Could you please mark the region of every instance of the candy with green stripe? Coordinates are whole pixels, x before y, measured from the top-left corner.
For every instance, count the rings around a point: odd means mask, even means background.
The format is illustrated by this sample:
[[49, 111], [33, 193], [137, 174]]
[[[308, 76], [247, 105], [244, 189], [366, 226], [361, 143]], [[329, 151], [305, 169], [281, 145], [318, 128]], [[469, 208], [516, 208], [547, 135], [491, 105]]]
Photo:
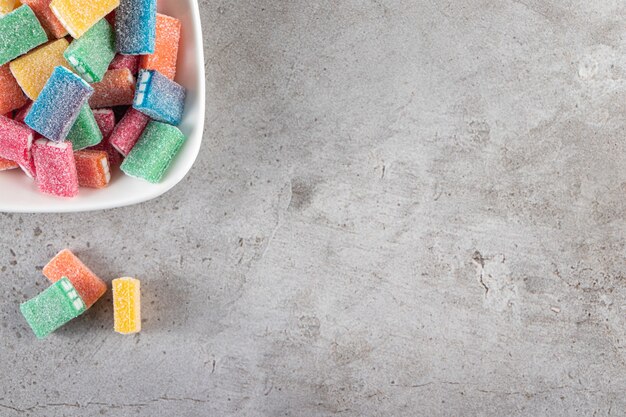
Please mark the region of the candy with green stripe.
[[102, 141], [103, 137], [102, 133], [98, 125], [94, 115], [88, 104], [85, 104], [81, 109], [77, 118], [67, 136], [66, 139], [72, 143], [73, 150], [76, 151], [97, 145]]
[[128, 155], [121, 166], [122, 171], [130, 176], [142, 179], [152, 183], [156, 183], [160, 182], [171, 163], [173, 159], [178, 153], [186, 139], [182, 132], [176, 127], [168, 124], [155, 121], [150, 121], [139, 140]]
[[48, 38], [43, 28], [32, 10], [29, 6], [23, 5], [10, 13], [0, 18], [0, 65], [3, 65], [12, 60], [28, 52], [38, 46], [48, 41]]
[[102, 19], [87, 31], [83, 36], [78, 39], [73, 41], [64, 53], [65, 59], [75, 71], [89, 83], [93, 83], [101, 81], [110, 64], [115, 56], [115, 33], [113, 29], [106, 19]]
[[64, 277], [52, 285], [39, 295], [21, 304], [20, 309], [24, 317], [35, 334], [38, 338], [43, 339], [51, 333], [68, 322], [81, 314], [86, 310], [86, 306], [74, 287], [68, 279]]

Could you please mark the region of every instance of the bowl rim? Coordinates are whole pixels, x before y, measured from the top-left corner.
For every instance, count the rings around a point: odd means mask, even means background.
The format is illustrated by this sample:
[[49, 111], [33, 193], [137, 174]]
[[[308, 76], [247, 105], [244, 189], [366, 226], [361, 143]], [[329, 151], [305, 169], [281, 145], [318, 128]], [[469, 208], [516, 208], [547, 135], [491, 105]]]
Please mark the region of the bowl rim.
[[[190, 14], [193, 21], [193, 35], [196, 41], [194, 53], [197, 61], [198, 83], [196, 91], [198, 98], [196, 109], [198, 113], [194, 123], [194, 127], [186, 142], [187, 147], [193, 141], [196, 149], [192, 149], [192, 154], [176, 172], [170, 172], [165, 180], [157, 187], [152, 187], [153, 184], [145, 184], [152, 190], [136, 195], [129, 195], [105, 201], [93, 201], [89, 199], [80, 200], [68, 199], [58, 199], [59, 204], [54, 204], [50, 207], [42, 203], [35, 207], [31, 204], [12, 204], [8, 201], [1, 198], [4, 193], [0, 189], [0, 212], [7, 213], [73, 213], [106, 210], [125, 207], [145, 202], [156, 198], [168, 192], [183, 180], [189, 173], [198, 157], [202, 144], [205, 119], [206, 102], [206, 86], [202, 29], [198, 2], [194, 0], [189, 0]], [[197, 135], [201, 136], [194, 141], [189, 140]], [[57, 198], [43, 195], [41, 197]], [[96, 192], [101, 190], [85, 190]]]

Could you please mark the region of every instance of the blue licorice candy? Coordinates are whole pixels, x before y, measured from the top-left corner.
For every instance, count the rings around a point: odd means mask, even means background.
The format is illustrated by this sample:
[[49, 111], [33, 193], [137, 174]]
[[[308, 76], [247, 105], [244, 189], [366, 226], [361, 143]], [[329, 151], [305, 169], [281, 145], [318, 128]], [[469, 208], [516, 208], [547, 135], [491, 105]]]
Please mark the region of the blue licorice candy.
[[176, 83], [157, 71], [153, 70], [141, 70], [138, 76], [138, 80], [133, 105], [134, 108], [155, 120], [170, 124], [175, 126], [179, 125], [182, 119], [186, 94], [185, 88]]
[[121, 0], [115, 16], [116, 44], [117, 52], [128, 55], [151, 54], [155, 52], [156, 30], [157, 0]]
[[57, 66], [25, 118], [25, 123], [30, 127], [48, 139], [57, 142], [63, 141], [67, 136], [82, 108], [88, 101], [89, 97], [93, 94], [94, 89], [80, 77], [63, 67]]

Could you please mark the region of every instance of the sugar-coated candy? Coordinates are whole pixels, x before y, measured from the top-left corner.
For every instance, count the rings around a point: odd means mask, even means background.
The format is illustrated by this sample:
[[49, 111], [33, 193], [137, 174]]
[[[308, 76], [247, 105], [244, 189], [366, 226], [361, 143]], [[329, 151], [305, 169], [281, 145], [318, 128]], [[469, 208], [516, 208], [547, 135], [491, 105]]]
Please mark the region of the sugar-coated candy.
[[92, 85], [95, 91], [89, 102], [92, 108], [112, 107], [116, 106], [131, 105], [133, 101], [135, 89], [135, 79], [131, 72], [127, 69], [107, 70], [101, 82]]
[[20, 164], [18, 164], [13, 161], [3, 158], [0, 157], [0, 171], [4, 171], [18, 168]]
[[31, 8], [27, 5], [23, 5], [4, 16], [0, 20], [0, 65], [3, 65], [19, 56], [44, 43], [49, 39]]
[[152, 183], [156, 183], [160, 182], [172, 161], [182, 146], [186, 138], [178, 128], [161, 122], [151, 121], [144, 131], [140, 139], [123, 162], [121, 166], [122, 171], [126, 174], [133, 177], [143, 179]]
[[114, 330], [119, 333], [124, 334], [129, 334], [136, 333], [141, 331], [140, 286], [140, 280], [133, 278], [125, 277], [112, 280], [114, 316]]
[[175, 82], [166, 77], [157, 71], [151, 70], [140, 70], [138, 77], [138, 82], [134, 100], [133, 107], [155, 120], [175, 125], [180, 124], [183, 114], [186, 93], [184, 88]]
[[109, 163], [107, 153], [104, 151], [88, 150], [82, 150], [74, 153], [79, 185], [80, 187], [97, 188], [104, 188], [109, 184], [111, 177]]
[[93, 110], [94, 117], [101, 131], [103, 138], [109, 138], [115, 127], [116, 121], [115, 114], [112, 109], [108, 108], [102, 108]]
[[55, 256], [43, 269], [43, 273], [50, 281], [55, 282], [63, 277], [67, 277], [76, 289], [88, 308], [90, 308], [106, 291], [106, 284], [76, 257], [70, 250], [64, 249]]
[[65, 139], [84, 105], [93, 93], [93, 88], [77, 75], [59, 65], [53, 72], [25, 119], [26, 124], [45, 137], [57, 142]]
[[151, 54], [155, 52], [156, 30], [157, 0], [120, 0], [120, 5], [115, 12], [116, 47], [117, 51], [123, 54], [136, 55]]
[[29, 101], [22, 91], [22, 90], [10, 71], [9, 64], [0, 66], [0, 114], [4, 114], [20, 108], [25, 105]]
[[101, 19], [83, 35], [80, 39], [73, 41], [64, 54], [65, 58], [76, 72], [84, 78], [87, 82], [92, 83], [101, 81], [111, 62], [115, 56], [115, 33], [111, 26], [105, 19]]
[[150, 118], [137, 110], [133, 108], [129, 108], [127, 112], [121, 120], [116, 126], [109, 139], [112, 146], [119, 151], [122, 155], [127, 156], [139, 139], [150, 119]]
[[21, 304], [20, 309], [22, 314], [38, 339], [42, 339], [71, 320], [82, 314], [86, 309], [85, 304], [70, 281], [66, 278], [62, 278], [37, 296]]
[[175, 79], [178, 52], [181, 32], [181, 23], [178, 19], [158, 13], [156, 25], [156, 36], [155, 53], [148, 55], [143, 55], [140, 59], [140, 68], [145, 69], [156, 70], [160, 72], [170, 79]]
[[85, 104], [81, 109], [77, 118], [69, 132], [66, 139], [72, 143], [73, 150], [76, 151], [84, 149], [98, 144], [102, 141], [103, 136], [97, 123], [93, 113], [89, 105]]
[[22, 3], [28, 5], [34, 12], [49, 37], [57, 39], [63, 37], [68, 33], [61, 23], [56, 17], [50, 8], [51, 0], [22, 0]]
[[33, 145], [32, 153], [35, 166], [37, 187], [43, 193], [61, 197], [75, 197], [78, 193], [78, 182], [76, 168], [71, 143], [66, 141], [62, 142], [54, 142], [43, 138], [35, 141]]
[[108, 69], [122, 69], [126, 68], [134, 75], [136, 75], [138, 71], [140, 57], [137, 55], [129, 55], [117, 54], [111, 63]]
[[12, 11], [18, 7], [20, 6], [20, 0], [0, 0], [0, 17], [5, 15]]
[[112, 11], [119, 6], [119, 0], [52, 0], [50, 7], [53, 12], [74, 39], [78, 39], [90, 29], [94, 25]]
[[0, 115], [0, 157], [13, 161], [21, 165], [30, 166], [31, 162], [31, 150], [35, 132], [25, 125], [16, 121]]
[[13, 75], [27, 96], [32, 100], [36, 99], [57, 66], [62, 66], [69, 68], [64, 58], [63, 54], [69, 43], [64, 37], [46, 44], [33, 50], [10, 63], [10, 68]]

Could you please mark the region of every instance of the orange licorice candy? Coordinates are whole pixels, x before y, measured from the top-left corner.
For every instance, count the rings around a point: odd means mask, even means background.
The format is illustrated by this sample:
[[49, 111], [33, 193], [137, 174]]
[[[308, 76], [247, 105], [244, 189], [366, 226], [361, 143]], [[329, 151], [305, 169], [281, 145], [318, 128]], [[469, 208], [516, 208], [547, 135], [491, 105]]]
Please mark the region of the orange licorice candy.
[[106, 284], [86, 266], [68, 249], [64, 249], [55, 256], [43, 269], [43, 273], [50, 281], [55, 282], [59, 280], [63, 277], [67, 277], [74, 286], [89, 309], [106, 291]]
[[32, 9], [48, 36], [56, 39], [60, 38], [68, 34], [68, 32], [51, 10], [50, 6], [51, 0], [22, 0], [22, 4], [28, 5]]
[[74, 153], [78, 178], [79, 186], [91, 188], [103, 188], [109, 185], [111, 177], [109, 163], [107, 153], [104, 151], [90, 150], [82, 150]]
[[14, 162], [7, 159], [1, 158], [0, 159], [0, 171], [4, 171], [18, 168], [19, 166], [18, 164]]
[[157, 70], [170, 79], [175, 79], [177, 61], [181, 31], [181, 22], [177, 19], [161, 14], [157, 14], [156, 25], [156, 36], [155, 53], [147, 55], [142, 55], [140, 61], [140, 68], [152, 70]]
[[101, 82], [92, 84], [95, 91], [89, 100], [89, 103], [92, 108], [98, 108], [119, 106], [126, 105], [132, 105], [135, 91], [135, 79], [131, 72], [126, 68], [120, 69], [108, 70], [105, 74]]
[[0, 66], [0, 114], [4, 114], [10, 112], [23, 106], [28, 102], [28, 99], [23, 92], [10, 70], [9, 64], [7, 64]]

